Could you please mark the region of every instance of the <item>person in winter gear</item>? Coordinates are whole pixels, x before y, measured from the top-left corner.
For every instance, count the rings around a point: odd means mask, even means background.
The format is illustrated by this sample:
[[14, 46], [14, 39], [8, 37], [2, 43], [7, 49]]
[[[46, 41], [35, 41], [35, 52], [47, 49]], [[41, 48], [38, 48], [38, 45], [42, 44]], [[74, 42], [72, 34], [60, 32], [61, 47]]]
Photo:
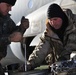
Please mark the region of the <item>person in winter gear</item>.
[[55, 4], [51, 4], [48, 8], [47, 13], [48, 22], [46, 24], [46, 29], [40, 38], [41, 41], [39, 43], [35, 48], [33, 52], [29, 57], [28, 62], [27, 60], [27, 65], [31, 66], [27, 69], [30, 70], [31, 70], [41, 65], [44, 60], [46, 59], [48, 63], [52, 64], [53, 63], [56, 61], [68, 60], [70, 59], [70, 55], [72, 51], [76, 51], [76, 42], [75, 44], [76, 38], [76, 21], [75, 16], [70, 9], [62, 9], [59, 5], [54, 3]]
[[[2, 59], [3, 58], [6, 56], [7, 52], [7, 47], [10, 43], [11, 45], [11, 42], [21, 42], [23, 38], [23, 34], [25, 30], [29, 27], [29, 20], [24, 18], [21, 19], [21, 23], [20, 26], [16, 26], [16, 25], [12, 19], [10, 17], [9, 10], [10, 12], [13, 5], [14, 7], [16, 0], [0, 0], [0, 62]], [[5, 74], [3, 72], [2, 66], [0, 66], [0, 75], [1, 75]]]

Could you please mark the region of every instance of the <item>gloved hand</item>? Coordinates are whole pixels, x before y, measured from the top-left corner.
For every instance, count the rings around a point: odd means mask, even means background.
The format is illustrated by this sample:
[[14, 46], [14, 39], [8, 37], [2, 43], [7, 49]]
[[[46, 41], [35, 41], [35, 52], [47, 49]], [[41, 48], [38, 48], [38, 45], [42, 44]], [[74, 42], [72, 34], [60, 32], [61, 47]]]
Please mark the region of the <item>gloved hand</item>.
[[23, 16], [21, 20], [21, 26], [20, 24], [21, 30], [22, 32], [26, 32], [25, 31], [29, 26], [29, 20]]
[[34, 70], [34, 68], [27, 60], [27, 71]]
[[66, 61], [68, 59], [66, 57], [62, 56], [58, 58], [58, 61]]
[[11, 34], [8, 39], [12, 42], [21, 42], [23, 38], [22, 33], [18, 32], [15, 32]]
[[24, 64], [22, 65], [18, 68], [19, 73], [20, 72], [24, 72], [25, 70], [25, 64]]
[[[24, 72], [25, 70], [25, 64], [24, 64], [22, 65], [18, 68], [19, 73], [20, 72]], [[31, 68], [33, 67], [29, 64], [27, 64], [27, 71], [33, 70], [35, 68]]]
[[65, 54], [63, 57], [63, 55], [58, 58], [58, 61], [65, 61], [70, 59], [70, 54]]

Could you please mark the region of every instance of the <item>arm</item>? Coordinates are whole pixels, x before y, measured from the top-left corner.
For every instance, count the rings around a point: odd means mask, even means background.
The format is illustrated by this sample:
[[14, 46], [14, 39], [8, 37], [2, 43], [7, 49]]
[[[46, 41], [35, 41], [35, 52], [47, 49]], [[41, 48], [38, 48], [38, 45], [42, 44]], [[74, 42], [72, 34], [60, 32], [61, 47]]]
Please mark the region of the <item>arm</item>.
[[64, 11], [68, 18], [68, 28], [67, 26], [66, 31], [64, 37], [64, 50], [61, 54], [61, 56], [64, 56], [68, 59], [70, 59], [70, 55], [72, 51], [76, 51], [76, 47], [75, 44], [76, 46], [75, 40], [76, 42], [76, 24], [74, 16], [75, 16], [70, 9], [65, 9]]
[[10, 36], [6, 35], [2, 35], [0, 39], [0, 46], [10, 45], [9, 44], [11, 43], [9, 39], [7, 38]]
[[65, 58], [70, 59], [70, 54], [74, 51], [76, 51], [76, 30], [74, 30], [74, 31], [69, 34], [68, 34], [67, 38], [66, 43], [64, 46], [64, 50], [65, 49], [61, 54], [61, 55], [67, 57]]
[[[19, 32], [19, 27], [17, 26], [16, 25], [10, 17], [9, 17], [5, 20], [3, 20], [2, 24], [0, 21], [1, 26], [0, 24], [0, 45], [1, 47], [9, 45], [11, 43], [10, 36], [12, 34], [14, 34], [12, 33], [16, 31]], [[19, 36], [19, 33], [18, 34]]]
[[36, 46], [33, 52], [30, 56], [28, 60], [29, 64], [34, 68], [40, 66], [41, 64], [45, 59], [45, 58], [49, 52], [50, 46], [50, 37], [44, 36], [46, 37], [41, 37], [41, 40], [38, 46]]
[[16, 25], [12, 19], [9, 19], [8, 23], [9, 25], [9, 30], [11, 33], [17, 31], [17, 32], [21, 32], [23, 34], [26, 30], [27, 28], [28, 30], [29, 24], [29, 20], [23, 16], [21, 20], [21, 24], [18, 26], [16, 26]]
[[10, 37], [8, 37], [11, 42], [17, 42], [21, 41], [21, 39], [24, 33], [29, 26], [29, 20], [27, 19], [24, 18], [26, 17], [22, 17], [20, 26], [16, 26], [12, 19], [8, 19], [10, 20], [9, 23], [10, 21], [9, 28], [10, 32], [11, 32], [9, 36]]

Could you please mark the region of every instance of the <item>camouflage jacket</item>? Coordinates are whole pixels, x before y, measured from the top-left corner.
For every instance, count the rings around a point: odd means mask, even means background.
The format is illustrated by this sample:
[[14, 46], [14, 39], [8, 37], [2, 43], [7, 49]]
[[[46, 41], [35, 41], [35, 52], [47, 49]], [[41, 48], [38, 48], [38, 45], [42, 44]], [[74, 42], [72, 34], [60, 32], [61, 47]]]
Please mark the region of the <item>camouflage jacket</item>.
[[[36, 46], [33, 52], [30, 56], [28, 60], [28, 63], [26, 63], [32, 65], [33, 69], [34, 68], [41, 65], [41, 64], [48, 55], [51, 55], [49, 57], [52, 57], [51, 53], [53, 52], [55, 56], [56, 61], [60, 56], [65, 56], [68, 60], [69, 56], [68, 55], [74, 50], [76, 50], [76, 26], [75, 17], [73, 13], [70, 11], [72, 10], [66, 9], [64, 11], [66, 14], [69, 20], [69, 24], [65, 31], [64, 39], [63, 43], [62, 43], [57, 35], [58, 34], [56, 34], [51, 30], [49, 26], [47, 26], [48, 30], [49, 31], [46, 30], [43, 34], [40, 39], [41, 39], [41, 40], [38, 46]], [[48, 62], [53, 61], [49, 58], [51, 60]]]

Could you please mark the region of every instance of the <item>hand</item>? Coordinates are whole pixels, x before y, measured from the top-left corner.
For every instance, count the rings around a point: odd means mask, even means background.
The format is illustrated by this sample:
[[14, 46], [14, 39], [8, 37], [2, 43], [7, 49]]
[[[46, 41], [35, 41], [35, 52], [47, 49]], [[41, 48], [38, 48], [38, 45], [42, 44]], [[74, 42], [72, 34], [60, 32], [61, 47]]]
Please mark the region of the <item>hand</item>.
[[21, 26], [20, 24], [21, 30], [24, 32], [28, 27], [29, 29], [29, 20], [27, 19], [23, 16], [21, 20]]
[[65, 54], [63, 57], [63, 55], [58, 58], [58, 61], [65, 61], [70, 59], [70, 54]]
[[13, 42], [21, 42], [23, 38], [22, 34], [19, 32], [16, 32], [12, 33], [9, 37], [10, 41]]
[[59, 57], [58, 60], [59, 61], [66, 61], [68, 59], [66, 58], [62, 56], [63, 57]]
[[[24, 64], [22, 65], [18, 68], [19, 73], [20, 72], [24, 72], [25, 70], [25, 64]], [[27, 71], [35, 70], [34, 69], [34, 67], [33, 69], [31, 65], [27, 63]]]

